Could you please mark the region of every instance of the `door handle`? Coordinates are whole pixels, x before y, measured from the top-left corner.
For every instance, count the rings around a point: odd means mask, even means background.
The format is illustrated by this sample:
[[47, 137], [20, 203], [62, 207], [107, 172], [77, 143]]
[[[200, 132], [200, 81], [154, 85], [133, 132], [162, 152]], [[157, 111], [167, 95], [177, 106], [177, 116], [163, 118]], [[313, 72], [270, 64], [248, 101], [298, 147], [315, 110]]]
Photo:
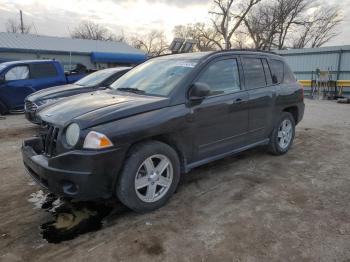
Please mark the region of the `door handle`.
[[246, 100], [242, 98], [237, 98], [234, 103], [239, 104], [246, 102]]

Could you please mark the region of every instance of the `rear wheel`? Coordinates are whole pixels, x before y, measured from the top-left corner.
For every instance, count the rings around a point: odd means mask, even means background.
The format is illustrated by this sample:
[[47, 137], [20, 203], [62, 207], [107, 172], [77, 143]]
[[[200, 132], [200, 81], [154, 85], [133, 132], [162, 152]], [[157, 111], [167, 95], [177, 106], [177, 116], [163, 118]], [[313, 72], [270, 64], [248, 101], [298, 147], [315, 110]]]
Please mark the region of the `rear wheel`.
[[275, 155], [281, 155], [287, 153], [290, 148], [292, 145], [294, 139], [295, 133], [295, 121], [292, 115], [288, 112], [282, 112], [282, 113], [277, 122], [274, 128], [270, 137], [269, 152]]
[[180, 178], [180, 165], [178, 156], [174, 149], [163, 143], [156, 141], [150, 141], [135, 146], [131, 151], [126, 161], [118, 182], [116, 190], [117, 196], [121, 202], [133, 210], [142, 213], [151, 211], [159, 208], [165, 204], [172, 195], [176, 189]]

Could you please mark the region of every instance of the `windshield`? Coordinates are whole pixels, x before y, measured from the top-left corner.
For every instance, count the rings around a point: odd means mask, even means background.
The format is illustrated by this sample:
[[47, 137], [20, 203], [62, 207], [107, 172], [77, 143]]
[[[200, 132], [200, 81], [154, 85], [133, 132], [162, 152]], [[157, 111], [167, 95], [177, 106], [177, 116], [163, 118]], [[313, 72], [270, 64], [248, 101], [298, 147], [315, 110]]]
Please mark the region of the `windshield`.
[[102, 70], [100, 71], [99, 71], [92, 73], [76, 82], [75, 84], [77, 85], [89, 87], [96, 86], [100, 84], [105, 80], [111, 76], [115, 73], [115, 70]]
[[153, 59], [135, 68], [119, 79], [111, 85], [111, 88], [118, 90], [129, 91], [131, 92], [133, 89], [142, 93], [153, 95], [167, 96], [180, 81], [194, 68], [197, 63], [197, 60], [191, 59]]

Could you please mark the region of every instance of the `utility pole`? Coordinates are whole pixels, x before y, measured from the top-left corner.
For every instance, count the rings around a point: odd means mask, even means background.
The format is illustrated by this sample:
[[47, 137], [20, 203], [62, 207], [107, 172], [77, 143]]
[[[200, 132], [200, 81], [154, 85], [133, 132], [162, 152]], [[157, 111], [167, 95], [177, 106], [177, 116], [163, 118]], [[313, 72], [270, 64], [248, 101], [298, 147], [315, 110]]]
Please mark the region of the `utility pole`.
[[24, 28], [23, 19], [22, 10], [20, 10], [20, 24], [21, 28], [19, 29], [21, 29], [21, 33], [24, 34]]

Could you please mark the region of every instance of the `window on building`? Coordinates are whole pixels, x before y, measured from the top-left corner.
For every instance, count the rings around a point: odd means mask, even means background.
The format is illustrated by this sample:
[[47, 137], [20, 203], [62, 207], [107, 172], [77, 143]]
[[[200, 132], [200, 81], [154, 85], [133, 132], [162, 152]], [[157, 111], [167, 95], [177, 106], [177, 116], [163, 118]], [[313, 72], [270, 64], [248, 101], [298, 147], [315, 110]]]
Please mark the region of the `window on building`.
[[246, 86], [248, 89], [252, 89], [266, 86], [266, 82], [264, 70], [263, 65], [261, 59], [257, 58], [244, 58], [243, 62], [243, 66], [245, 77], [245, 82]]
[[225, 93], [241, 90], [240, 83], [239, 74], [237, 60], [235, 59], [228, 59], [226, 60], [222, 60], [209, 65], [201, 75], [197, 81], [199, 82], [206, 83], [210, 87], [211, 95], [215, 95]]
[[49, 63], [33, 63], [35, 64], [31, 64], [31, 78], [37, 79], [40, 78], [54, 77], [57, 76], [57, 71], [54, 65], [55, 64]]
[[5, 75], [5, 79], [6, 81], [21, 80], [28, 79], [29, 77], [29, 70], [28, 66], [24, 65], [20, 65], [22, 66], [16, 66], [10, 69]]

